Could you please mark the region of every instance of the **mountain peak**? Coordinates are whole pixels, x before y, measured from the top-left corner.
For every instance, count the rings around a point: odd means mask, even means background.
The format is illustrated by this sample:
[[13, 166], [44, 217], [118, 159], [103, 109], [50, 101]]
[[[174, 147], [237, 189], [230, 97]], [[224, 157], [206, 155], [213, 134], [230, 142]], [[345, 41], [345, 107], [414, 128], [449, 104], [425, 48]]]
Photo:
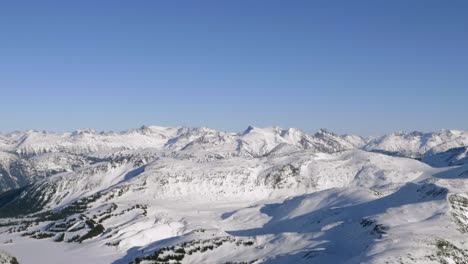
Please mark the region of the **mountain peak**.
[[255, 127], [251, 125], [249, 125], [246, 130], [243, 130], [245, 131], [240, 134], [244, 135], [248, 134], [255, 129]]
[[84, 128], [86, 129], [78, 129], [72, 132], [71, 135], [74, 136], [90, 134], [96, 134], [96, 131], [92, 129], [88, 128]]
[[338, 135], [330, 131], [325, 128], [321, 128], [313, 135], [317, 137], [322, 137], [326, 135], [336, 136]]

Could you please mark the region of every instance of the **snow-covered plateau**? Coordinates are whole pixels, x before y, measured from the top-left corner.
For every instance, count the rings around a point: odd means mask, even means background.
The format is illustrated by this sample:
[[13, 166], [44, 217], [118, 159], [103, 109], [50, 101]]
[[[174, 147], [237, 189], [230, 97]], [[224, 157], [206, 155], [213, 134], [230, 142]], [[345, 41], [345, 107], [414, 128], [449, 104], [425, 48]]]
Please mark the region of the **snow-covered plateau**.
[[298, 129], [262, 128], [250, 127], [240, 133], [222, 132], [207, 128], [147, 126], [122, 132], [97, 132], [89, 129], [66, 133], [28, 131], [0, 134], [0, 262], [9, 264], [66, 263], [120, 264], [137, 263], [340, 263], [348, 264], [367, 263], [427, 263], [460, 264], [468, 261], [468, 131], [446, 130], [432, 133], [400, 132], [374, 138], [347, 135], [341, 136], [323, 129], [312, 135]]

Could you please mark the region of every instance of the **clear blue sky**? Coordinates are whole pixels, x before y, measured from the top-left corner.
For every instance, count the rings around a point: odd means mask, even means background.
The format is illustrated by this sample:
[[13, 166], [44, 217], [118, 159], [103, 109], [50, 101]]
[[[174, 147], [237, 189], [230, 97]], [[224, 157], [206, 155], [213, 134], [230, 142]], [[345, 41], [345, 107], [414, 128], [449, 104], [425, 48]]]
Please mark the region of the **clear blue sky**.
[[310, 132], [322, 127], [341, 133], [376, 135], [398, 130], [416, 130], [429, 131], [443, 128], [468, 129], [468, 1], [419, 0], [313, 1], [238, 0], [234, 1], [117, 1], [93, 0], [67, 1], [8, 0], [0, 2], [0, 132], [29, 129], [62, 131], [88, 127], [98, 130], [122, 130], [143, 125], [187, 126], [206, 126], [221, 130], [242, 131], [249, 125], [266, 126], [297, 127]]

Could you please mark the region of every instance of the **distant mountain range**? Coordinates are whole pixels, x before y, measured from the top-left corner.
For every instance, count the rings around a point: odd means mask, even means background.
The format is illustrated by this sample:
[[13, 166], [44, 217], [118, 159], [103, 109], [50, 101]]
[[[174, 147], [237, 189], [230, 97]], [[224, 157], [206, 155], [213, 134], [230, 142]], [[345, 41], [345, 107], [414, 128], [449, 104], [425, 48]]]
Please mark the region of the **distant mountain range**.
[[439, 167], [464, 164], [467, 158], [468, 132], [459, 130], [445, 130], [433, 133], [410, 132], [406, 133], [399, 132], [375, 138], [370, 140], [360, 136], [341, 136], [323, 129], [311, 136], [298, 129], [283, 129], [276, 127], [263, 128], [249, 127], [242, 133], [233, 133], [221, 132], [207, 128], [144, 126], [140, 128], [121, 132], [98, 132], [91, 130], [80, 130], [69, 133], [55, 133], [35, 131], [14, 132], [7, 134], [0, 134], [0, 191], [18, 188], [35, 181], [60, 172], [69, 171], [98, 161], [103, 152], [114, 152], [136, 150], [156, 152], [160, 155], [175, 157], [184, 156], [209, 160], [215, 158], [276, 156], [306, 149], [316, 152], [331, 153], [345, 150], [358, 149], [395, 156], [419, 159], [430, 165]]

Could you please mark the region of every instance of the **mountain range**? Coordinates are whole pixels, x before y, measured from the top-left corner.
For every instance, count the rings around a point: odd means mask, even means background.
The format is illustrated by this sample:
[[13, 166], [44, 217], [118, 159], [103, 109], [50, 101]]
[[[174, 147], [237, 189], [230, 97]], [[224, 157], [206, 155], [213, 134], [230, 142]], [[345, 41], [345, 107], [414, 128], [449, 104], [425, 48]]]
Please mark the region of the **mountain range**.
[[338, 135], [323, 129], [311, 135], [297, 129], [249, 127], [241, 133], [220, 132], [209, 128], [145, 126], [122, 132], [83, 130], [66, 133], [28, 131], [0, 134], [0, 239], [7, 241], [0, 248], [15, 256], [22, 263], [234, 263], [468, 263], [468, 248], [465, 244], [468, 227], [468, 191], [466, 180], [468, 176], [468, 131], [446, 130], [432, 133], [400, 132], [373, 138], [350, 135]]

